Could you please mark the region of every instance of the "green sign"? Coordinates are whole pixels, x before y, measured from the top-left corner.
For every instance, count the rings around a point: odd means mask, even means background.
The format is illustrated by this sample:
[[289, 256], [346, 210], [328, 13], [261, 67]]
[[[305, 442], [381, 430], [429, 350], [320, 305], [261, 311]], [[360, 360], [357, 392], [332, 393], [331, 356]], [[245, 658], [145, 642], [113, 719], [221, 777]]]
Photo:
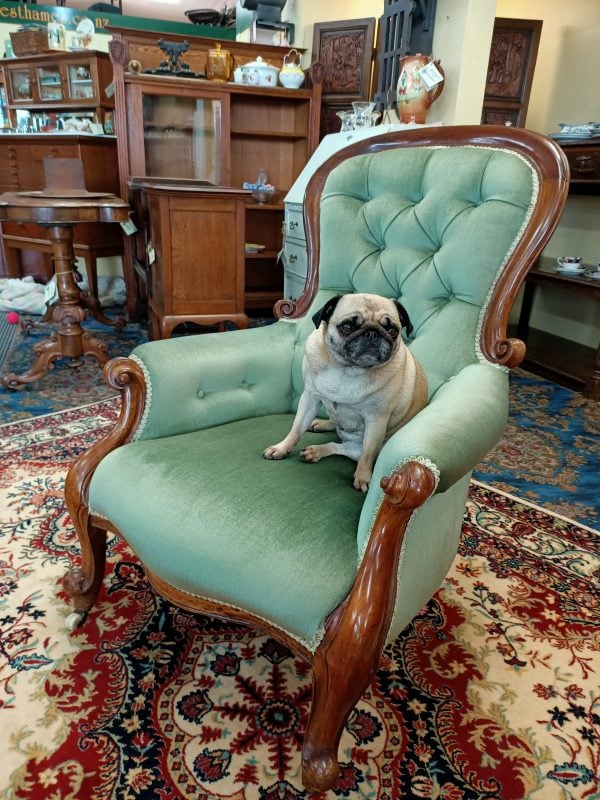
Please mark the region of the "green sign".
[[16, 25], [38, 24], [43, 25], [51, 22], [62, 23], [67, 30], [75, 30], [80, 22], [85, 18], [92, 20], [97, 33], [111, 35], [111, 30], [106, 30], [108, 26], [129, 28], [133, 30], [148, 30], [160, 33], [173, 33], [190, 36], [199, 36], [223, 40], [236, 40], [236, 28], [217, 27], [158, 19], [152, 19], [80, 9], [54, 6], [34, 5], [24, 2], [0, 2], [0, 22]]

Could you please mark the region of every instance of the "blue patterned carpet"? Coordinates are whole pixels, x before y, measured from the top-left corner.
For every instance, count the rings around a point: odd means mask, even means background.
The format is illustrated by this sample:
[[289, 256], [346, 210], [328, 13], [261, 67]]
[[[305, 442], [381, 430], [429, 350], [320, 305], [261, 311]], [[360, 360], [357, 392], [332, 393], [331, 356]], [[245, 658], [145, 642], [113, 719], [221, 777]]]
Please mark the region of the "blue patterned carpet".
[[477, 468], [473, 476], [491, 486], [535, 503], [600, 531], [600, 403], [595, 403], [568, 389], [520, 370], [515, 370], [511, 376], [511, 408], [509, 422], [500, 443]]
[[[491, 486], [535, 503], [593, 528], [600, 529], [600, 403], [594, 403], [563, 387], [517, 369], [511, 376], [511, 414], [503, 439], [474, 472], [474, 477]], [[76, 370], [60, 362], [43, 379], [16, 392], [0, 388], [0, 424], [51, 413], [105, 399], [116, 394], [104, 384], [101, 371], [94, 360], [90, 359]], [[110, 356], [127, 355], [137, 344], [147, 340], [145, 325], [129, 324], [122, 332], [87, 320], [83, 326], [108, 343]], [[24, 372], [33, 364], [32, 345], [48, 336], [48, 325], [41, 325], [26, 336], [20, 331], [8, 345], [8, 352], [0, 371]], [[0, 313], [0, 342], [6, 329], [5, 315]], [[109, 309], [110, 316], [116, 316], [120, 309]]]

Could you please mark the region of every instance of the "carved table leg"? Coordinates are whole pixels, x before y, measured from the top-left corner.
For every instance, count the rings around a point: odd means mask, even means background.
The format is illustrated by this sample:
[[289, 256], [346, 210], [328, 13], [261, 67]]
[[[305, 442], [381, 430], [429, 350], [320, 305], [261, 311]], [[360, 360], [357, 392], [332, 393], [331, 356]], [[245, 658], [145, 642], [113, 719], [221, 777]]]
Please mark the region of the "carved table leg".
[[34, 351], [36, 359], [30, 370], [22, 375], [10, 373], [2, 377], [2, 381], [5, 387], [15, 389], [21, 384], [31, 383], [46, 375], [55, 360], [59, 358], [70, 358], [73, 366], [79, 366], [82, 356], [91, 355], [102, 365], [108, 360], [108, 347], [89, 333], [84, 334], [80, 323], [85, 319], [86, 311], [80, 304], [80, 291], [75, 280], [73, 269], [74, 258], [72, 225], [49, 225], [52, 248], [52, 260], [57, 283], [58, 301], [52, 310], [52, 321], [59, 324], [58, 332], [52, 334], [48, 340], [35, 346]]

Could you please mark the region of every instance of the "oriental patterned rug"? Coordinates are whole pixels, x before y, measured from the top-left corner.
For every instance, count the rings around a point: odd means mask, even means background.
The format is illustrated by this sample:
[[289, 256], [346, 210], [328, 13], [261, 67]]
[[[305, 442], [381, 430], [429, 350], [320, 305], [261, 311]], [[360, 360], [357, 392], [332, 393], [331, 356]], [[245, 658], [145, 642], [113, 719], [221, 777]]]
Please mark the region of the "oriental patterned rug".
[[[180, 611], [154, 596], [133, 553], [111, 537], [105, 583], [98, 604], [80, 629], [70, 636], [63, 625], [70, 610], [59, 580], [79, 551], [63, 502], [63, 481], [68, 464], [109, 427], [117, 416], [115, 400], [3, 427], [5, 456], [0, 463], [0, 704], [1, 797], [64, 800], [170, 800], [228, 798], [239, 800], [298, 800], [305, 797], [299, 776], [301, 742], [311, 696], [308, 667], [275, 641], [238, 626]], [[600, 709], [599, 618], [600, 538], [593, 530], [474, 482], [464, 518], [461, 550], [440, 590], [396, 641], [386, 649], [377, 676], [348, 721], [341, 744], [342, 775], [332, 797], [363, 799], [437, 798], [441, 800], [587, 800], [598, 799], [600, 766]]]

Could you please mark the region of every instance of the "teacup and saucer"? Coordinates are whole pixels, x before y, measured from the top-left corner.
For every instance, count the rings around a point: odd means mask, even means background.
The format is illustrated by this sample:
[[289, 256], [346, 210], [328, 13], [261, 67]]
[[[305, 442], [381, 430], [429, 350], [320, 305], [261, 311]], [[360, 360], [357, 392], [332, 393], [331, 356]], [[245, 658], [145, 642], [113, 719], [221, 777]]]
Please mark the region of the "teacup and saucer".
[[585, 273], [585, 266], [582, 264], [582, 257], [564, 256], [557, 258], [557, 265], [556, 270], [561, 273], [575, 275]]

